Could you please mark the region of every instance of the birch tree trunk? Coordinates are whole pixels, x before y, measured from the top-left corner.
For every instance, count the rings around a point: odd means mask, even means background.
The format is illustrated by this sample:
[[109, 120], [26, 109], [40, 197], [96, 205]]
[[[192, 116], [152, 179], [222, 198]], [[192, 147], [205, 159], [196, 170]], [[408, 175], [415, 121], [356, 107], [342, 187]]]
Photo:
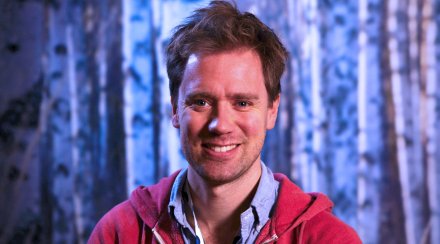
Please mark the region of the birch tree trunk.
[[153, 62], [155, 62], [152, 47], [154, 47], [151, 35], [154, 31], [149, 14], [151, 6], [148, 2], [142, 1], [124, 1], [124, 37], [123, 41], [124, 49], [124, 65], [123, 69], [125, 74], [124, 97], [124, 112], [126, 141], [127, 181], [128, 192], [130, 192], [138, 185], [142, 184], [151, 185], [156, 181], [156, 164], [153, 162], [156, 157], [154, 147], [154, 136], [152, 111], [153, 89], [152, 90], [156, 72]]
[[355, 217], [357, 209], [356, 204], [357, 187], [356, 183], [357, 177], [357, 167], [358, 149], [357, 133], [358, 129], [357, 82], [358, 59], [357, 55], [358, 45], [357, 41], [358, 25], [358, 17], [352, 14], [358, 12], [358, 2], [332, 2], [322, 1], [319, 7], [322, 18], [322, 26], [321, 30], [323, 54], [322, 59], [322, 94], [317, 94], [312, 98], [322, 97], [327, 119], [323, 125], [327, 133], [322, 142], [325, 147], [322, 153], [322, 169], [325, 174], [325, 185], [322, 189], [331, 197], [335, 204], [334, 213], [351, 226], [356, 227]]
[[[389, 36], [388, 47], [390, 54], [391, 78], [393, 102], [395, 109], [395, 126], [397, 145], [397, 157], [399, 168], [399, 173], [405, 218], [405, 230], [407, 243], [411, 244], [420, 242], [422, 237], [422, 233], [425, 226], [424, 215], [424, 175], [423, 166], [421, 158], [419, 116], [418, 98], [419, 90], [417, 76], [417, 71], [408, 67], [408, 57], [410, 62], [414, 62], [414, 57], [417, 47], [413, 36], [408, 37], [408, 33], [406, 29], [404, 16], [406, 16], [405, 10], [401, 1], [390, 0], [388, 3], [388, 30]], [[409, 27], [410, 35], [416, 35], [412, 32], [416, 31], [413, 19]], [[414, 12], [414, 3], [409, 2], [409, 11]], [[410, 54], [405, 53], [409, 44], [410, 50]], [[409, 74], [404, 72], [410, 70]]]
[[[155, 163], [158, 165], [157, 176], [160, 178], [166, 177], [178, 169], [170, 166], [183, 163], [184, 161], [179, 158], [173, 158], [173, 155], [179, 154], [180, 147], [173, 146], [168, 143], [171, 141], [175, 141], [179, 138], [177, 134], [178, 130], [173, 127], [171, 121], [172, 108], [170, 101], [169, 84], [166, 71], [166, 60], [165, 56], [166, 50], [166, 46], [163, 40], [164, 36], [163, 31], [164, 10], [162, 1], [158, 0], [153, 0], [151, 9], [150, 17], [152, 21], [152, 25], [156, 33], [154, 41], [154, 52], [157, 62], [157, 73], [156, 80], [154, 81], [156, 93], [155, 91], [156, 123], [156, 128], [159, 132], [157, 139], [159, 160]], [[175, 162], [170, 162], [170, 158], [177, 161]]]
[[[96, 210], [91, 208], [91, 227], [93, 228], [97, 221], [109, 210], [116, 204], [126, 199], [127, 195], [126, 180], [125, 144], [123, 139], [125, 135], [124, 128], [123, 105], [123, 77], [122, 64], [123, 60], [122, 49], [122, 26], [121, 22], [122, 14], [122, 3], [118, 0], [100, 1], [98, 0], [92, 3], [97, 12], [97, 25], [95, 30], [91, 30], [91, 35], [96, 36], [96, 33], [100, 33], [96, 41], [97, 46], [93, 61], [97, 67], [98, 74], [96, 79], [97, 83], [97, 87], [96, 92], [98, 99], [95, 100], [97, 108], [92, 112], [98, 113], [97, 127], [99, 142], [98, 152], [99, 164], [92, 162], [92, 170], [95, 177], [95, 181], [90, 194], [93, 198]], [[86, 239], [92, 229], [87, 225]]]
[[[299, 135], [306, 135], [306, 131], [300, 131], [299, 128], [304, 129], [304, 123], [300, 128], [298, 121], [299, 115], [298, 108], [301, 107], [303, 109], [301, 101], [304, 101], [300, 95], [301, 87], [299, 86], [301, 82], [301, 71], [300, 67], [301, 63], [301, 44], [304, 40], [304, 30], [300, 24], [303, 22], [303, 10], [300, 1], [287, 1], [286, 12], [288, 21], [287, 32], [288, 35], [285, 41], [290, 51], [290, 57], [287, 66], [289, 71], [289, 75], [286, 82], [290, 84], [289, 90], [292, 95], [288, 102], [292, 106], [291, 111], [292, 111], [289, 117], [292, 121], [291, 123], [293, 128], [290, 136], [292, 145], [290, 145], [292, 152], [290, 159], [291, 168], [290, 175], [294, 182], [300, 186], [303, 182], [302, 173], [304, 169], [308, 164], [309, 160], [305, 160], [303, 159], [307, 154], [304, 149], [306, 148], [306, 141]], [[302, 118], [307, 117], [302, 109]]]
[[380, 10], [382, 7], [381, 1], [371, 0], [361, 0], [359, 3], [359, 31], [358, 38], [359, 46], [358, 61], [359, 65], [358, 78], [358, 125], [359, 129], [358, 140], [359, 161], [358, 170], [358, 193], [357, 197], [358, 203], [357, 219], [358, 223], [357, 229], [360, 236], [364, 243], [379, 243], [379, 238], [381, 223], [380, 181], [382, 177], [382, 170], [381, 165], [385, 164], [383, 156], [384, 151], [383, 134], [383, 126], [384, 120], [382, 119], [383, 99], [380, 60], [380, 21], [381, 23]]
[[297, 148], [295, 154], [297, 159], [295, 168], [300, 174], [298, 182], [305, 191], [320, 191], [320, 180], [324, 178], [320, 163], [322, 160], [322, 139], [324, 135], [323, 126], [325, 119], [325, 114], [321, 111], [323, 108], [321, 96], [321, 82], [320, 78], [321, 70], [320, 45], [318, 6], [317, 1], [299, 1], [296, 5], [298, 20], [297, 31], [292, 33], [292, 35], [298, 34], [296, 45], [300, 47], [298, 51], [298, 77], [295, 85], [295, 103], [296, 111], [294, 116], [296, 128], [296, 136]]
[[[46, 53], [47, 57], [46, 74], [46, 80], [49, 91], [46, 101], [46, 107], [50, 114], [46, 130], [46, 139], [43, 145], [45, 149], [42, 155], [47, 154], [43, 159], [41, 173], [42, 171], [43, 186], [47, 192], [42, 204], [45, 209], [43, 213], [46, 217], [46, 226], [48, 229], [48, 238], [49, 242], [71, 242], [77, 239], [78, 218], [72, 198], [74, 194], [74, 180], [75, 174], [73, 153], [77, 153], [77, 147], [71, 142], [72, 135], [71, 118], [77, 119], [77, 117], [71, 115], [71, 107], [77, 105], [77, 94], [71, 91], [72, 74], [68, 69], [70, 68], [73, 56], [73, 50], [68, 50], [68, 39], [72, 39], [72, 28], [65, 29], [69, 24], [68, 13], [68, 5], [66, 2], [58, 6], [47, 6], [47, 46]], [[65, 223], [64, 225], [56, 224], [58, 223]], [[69, 40], [70, 45], [73, 42]]]
[[440, 106], [440, 51], [440, 33], [439, 35], [440, 22], [437, 16], [437, 24], [435, 18], [440, 8], [440, 2], [433, 0], [423, 0], [422, 17], [423, 22], [422, 25], [422, 41], [420, 67], [421, 65], [421, 77], [422, 83], [425, 89], [421, 97], [423, 106], [426, 110], [424, 116], [425, 117], [422, 125], [425, 129], [422, 134], [424, 137], [424, 145], [426, 148], [427, 172], [427, 181], [429, 200], [429, 208], [430, 212], [429, 221], [429, 225], [425, 230], [421, 243], [428, 243], [430, 237], [430, 244], [436, 244], [440, 243], [440, 168], [440, 110], [438, 109]]
[[158, 46], [160, 31], [160, 20], [155, 20], [155, 16], [162, 16], [155, 11], [161, 11], [161, 3], [156, 1], [133, 1], [135, 2], [124, 1], [124, 63], [125, 83], [124, 89], [126, 145], [127, 151], [127, 180], [128, 192], [130, 192], [139, 185], [150, 185], [155, 183], [160, 178], [166, 174], [164, 172], [168, 165], [161, 162], [161, 155], [166, 154], [160, 152], [161, 148], [160, 140], [161, 136], [161, 113], [162, 83], [159, 76]]
[[36, 238], [42, 238], [40, 228], [42, 224], [40, 187], [39, 142], [42, 137], [42, 127], [39, 121], [39, 116], [42, 112], [40, 106], [42, 95], [44, 79], [41, 69], [40, 59], [43, 52], [44, 39], [42, 35], [44, 31], [44, 8], [41, 3], [33, 2], [1, 1], [0, 6], [0, 243], [24, 243]]

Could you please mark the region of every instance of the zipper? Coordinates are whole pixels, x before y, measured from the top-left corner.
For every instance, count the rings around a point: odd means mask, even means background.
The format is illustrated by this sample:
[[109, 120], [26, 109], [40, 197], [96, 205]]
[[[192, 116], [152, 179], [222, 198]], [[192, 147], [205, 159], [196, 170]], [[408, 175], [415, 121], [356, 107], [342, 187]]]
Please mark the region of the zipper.
[[278, 238], [278, 237], [275, 233], [271, 238], [263, 242], [262, 244], [265, 244], [273, 242], [277, 240]]
[[165, 242], [158, 232], [157, 233], [155, 226], [152, 230], [153, 234], [158, 242], [161, 244], [165, 244]]

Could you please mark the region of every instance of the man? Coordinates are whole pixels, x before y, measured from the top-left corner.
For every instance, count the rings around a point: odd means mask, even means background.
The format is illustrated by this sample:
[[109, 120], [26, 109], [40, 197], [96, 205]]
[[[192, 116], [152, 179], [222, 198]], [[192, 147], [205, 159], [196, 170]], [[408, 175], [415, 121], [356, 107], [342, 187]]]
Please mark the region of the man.
[[274, 128], [280, 99], [280, 78], [284, 70], [287, 52], [275, 34], [252, 14], [239, 12], [234, 5], [221, 1], [213, 1], [208, 7], [197, 10], [183, 25], [177, 27], [167, 50], [167, 69], [170, 82], [171, 101], [173, 108], [172, 124], [179, 129], [184, 154], [189, 164], [188, 168], [180, 171], [150, 187], [141, 187], [134, 191], [129, 200], [115, 207], [99, 221], [88, 243], [289, 243], [361, 243], [354, 231], [331, 214], [332, 203], [322, 194], [305, 194], [284, 175], [274, 174], [261, 162], [260, 155], [263, 146], [266, 130]]

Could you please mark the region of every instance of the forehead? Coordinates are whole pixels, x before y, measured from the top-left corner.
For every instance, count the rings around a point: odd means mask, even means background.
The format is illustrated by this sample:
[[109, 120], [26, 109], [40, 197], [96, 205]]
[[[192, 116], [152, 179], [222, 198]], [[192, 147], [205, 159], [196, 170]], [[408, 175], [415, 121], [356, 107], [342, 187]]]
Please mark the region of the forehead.
[[189, 58], [185, 69], [180, 91], [184, 93], [189, 90], [200, 89], [209, 89], [213, 91], [221, 88], [224, 92], [238, 90], [244, 90], [263, 89], [265, 92], [264, 80], [261, 61], [257, 53], [250, 49], [237, 49], [229, 51], [219, 52], [212, 54], [192, 54]]

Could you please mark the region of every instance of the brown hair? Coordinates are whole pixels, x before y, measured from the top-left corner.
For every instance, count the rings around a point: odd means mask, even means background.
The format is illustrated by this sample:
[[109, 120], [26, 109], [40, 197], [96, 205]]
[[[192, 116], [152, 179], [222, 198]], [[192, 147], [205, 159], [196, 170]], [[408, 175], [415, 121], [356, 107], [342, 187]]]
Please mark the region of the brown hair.
[[167, 49], [167, 70], [170, 81], [169, 87], [171, 96], [173, 97], [173, 106], [176, 106], [177, 97], [188, 59], [191, 54], [198, 53], [210, 54], [244, 47], [252, 49], [257, 52], [261, 60], [266, 89], [268, 93], [270, 105], [276, 99], [281, 91], [280, 79], [285, 67], [285, 63], [288, 55], [286, 50], [274, 32], [251, 13], [246, 12], [242, 13], [238, 10], [236, 5], [225, 1], [212, 1], [208, 7], [196, 10], [184, 23], [176, 27], [174, 34]]

